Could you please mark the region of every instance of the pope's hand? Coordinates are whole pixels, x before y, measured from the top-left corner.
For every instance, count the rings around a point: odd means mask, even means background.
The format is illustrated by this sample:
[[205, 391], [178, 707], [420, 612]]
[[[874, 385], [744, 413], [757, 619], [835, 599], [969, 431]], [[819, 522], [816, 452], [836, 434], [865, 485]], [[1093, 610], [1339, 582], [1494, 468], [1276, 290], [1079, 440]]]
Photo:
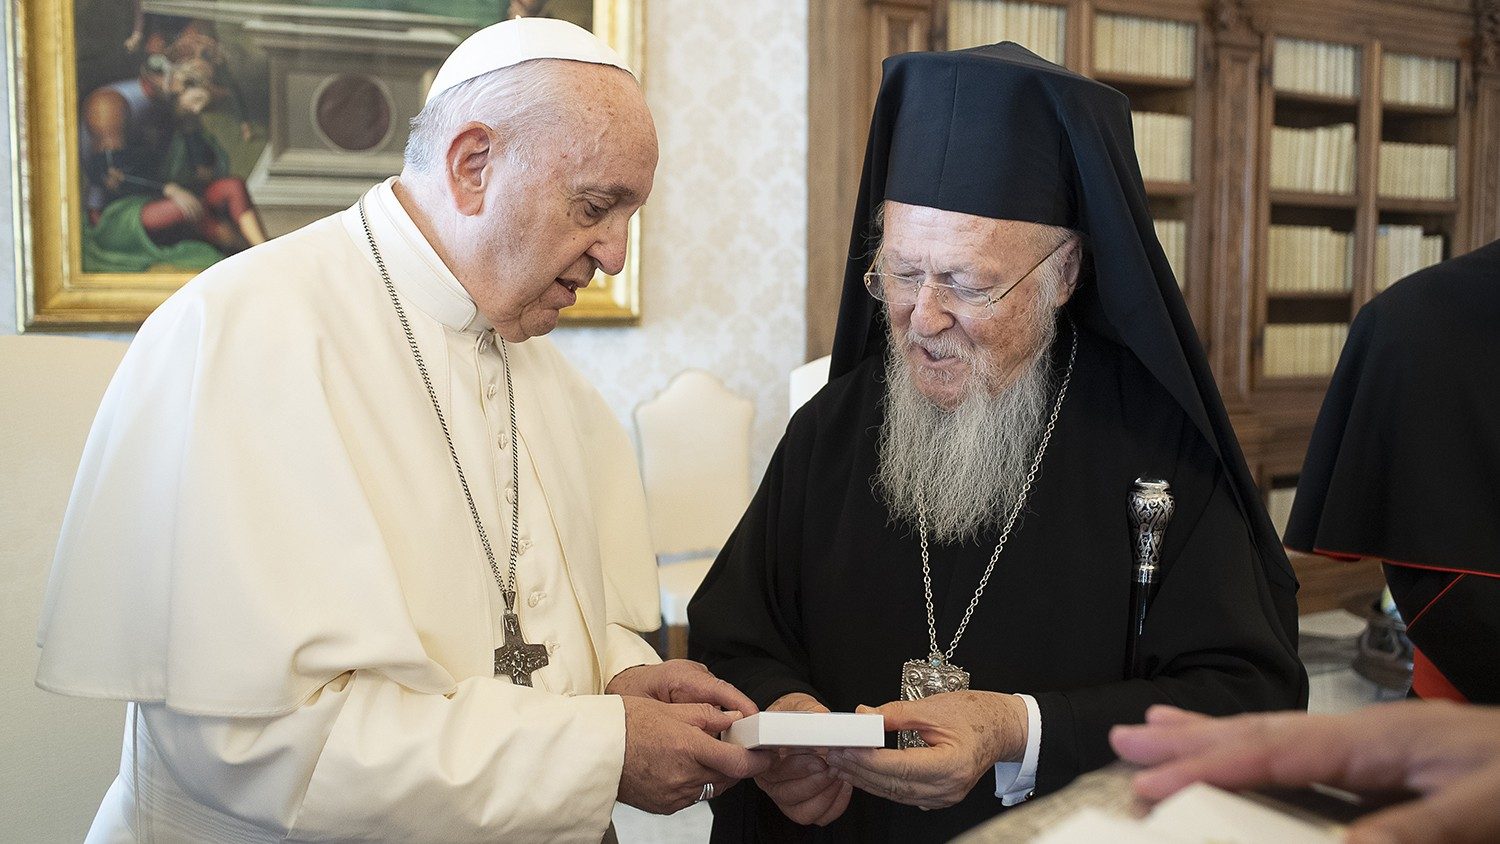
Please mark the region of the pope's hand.
[[883, 714], [886, 730], [917, 730], [928, 746], [900, 750], [878, 749], [842, 749], [829, 752], [828, 761], [842, 779], [871, 794], [926, 809], [944, 808], [958, 803], [971, 791], [980, 778], [998, 762], [1021, 760], [1027, 741], [1027, 713], [1025, 703], [1015, 695], [976, 691], [940, 693], [917, 701], [897, 701], [875, 708], [860, 706], [857, 711]]
[[760, 774], [770, 764], [771, 756], [766, 751], [751, 751], [716, 739], [717, 735], [743, 716], [740, 712], [726, 712], [706, 703], [672, 704], [641, 696], [623, 695], [626, 725], [624, 763], [617, 795], [617, 800], [648, 812], [670, 814], [697, 802], [706, 783], [714, 785], [713, 794], [721, 794], [742, 779]]
[[[755, 778], [756, 783], [777, 805], [787, 817], [799, 824], [824, 826], [841, 816], [848, 806], [852, 793], [852, 785], [839, 780], [826, 763], [823, 752], [803, 752], [782, 749], [778, 751], [770, 767]], [[768, 711], [829, 712], [827, 708], [809, 695], [799, 692], [782, 696], [768, 707]]]
[[646, 697], [668, 703], [705, 703], [749, 715], [758, 711], [754, 703], [731, 684], [716, 677], [703, 664], [683, 659], [675, 659], [654, 665], [640, 665], [625, 669], [615, 676], [606, 687], [606, 694], [613, 694]]

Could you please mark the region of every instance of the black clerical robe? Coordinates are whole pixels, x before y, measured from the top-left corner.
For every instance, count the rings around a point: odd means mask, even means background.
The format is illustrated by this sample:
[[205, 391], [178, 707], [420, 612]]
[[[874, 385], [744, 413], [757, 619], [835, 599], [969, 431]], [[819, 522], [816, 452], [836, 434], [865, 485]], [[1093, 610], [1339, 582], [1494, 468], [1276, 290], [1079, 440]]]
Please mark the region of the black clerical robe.
[[[1035, 695], [1043, 723], [1035, 793], [1047, 793], [1114, 758], [1106, 742], [1110, 725], [1140, 722], [1147, 706], [1158, 701], [1213, 714], [1298, 706], [1306, 678], [1275, 612], [1263, 569], [1220, 462], [1177, 404], [1128, 351], [1082, 330], [1071, 386], [1029, 501], [952, 661], [970, 673], [974, 689]], [[893, 523], [873, 489], [884, 392], [882, 360], [874, 355], [826, 387], [793, 418], [752, 503], [689, 607], [691, 654], [764, 707], [789, 692], [808, 692], [836, 712], [896, 699], [901, 663], [929, 653], [918, 540], [912, 527]], [[962, 802], [946, 810], [924, 811], [856, 792], [846, 814], [825, 828], [795, 826], [748, 780], [714, 802], [714, 840], [945, 840], [1003, 810], [991, 770]], [[1168, 479], [1176, 498], [1176, 513], [1166, 532], [1159, 588], [1140, 644], [1145, 679], [1124, 678], [1133, 556], [1126, 497], [1134, 479], [1145, 476]], [[977, 543], [931, 546], [931, 566], [939, 643], [946, 648], [999, 537], [987, 534]], [[1066, 362], [1067, 346], [1058, 345], [1052, 360]]]
[[1288, 547], [1338, 558], [1383, 560], [1388, 584], [1414, 646], [1413, 691], [1420, 696], [1500, 705], [1500, 677], [1495, 654], [1500, 641], [1500, 417], [1493, 395], [1500, 384], [1500, 240], [1402, 279], [1361, 308], [1354, 321], [1310, 441], [1286, 535]]

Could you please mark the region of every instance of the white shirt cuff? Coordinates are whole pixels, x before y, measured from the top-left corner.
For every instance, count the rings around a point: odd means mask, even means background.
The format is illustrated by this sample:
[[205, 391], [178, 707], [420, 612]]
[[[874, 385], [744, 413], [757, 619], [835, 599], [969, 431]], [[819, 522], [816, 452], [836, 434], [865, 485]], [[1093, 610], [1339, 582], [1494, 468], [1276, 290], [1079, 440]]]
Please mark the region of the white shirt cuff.
[[996, 795], [1005, 806], [1011, 806], [1029, 799], [1033, 794], [1041, 740], [1041, 722], [1039, 708], [1035, 699], [1028, 694], [1015, 694], [1025, 703], [1027, 711], [1027, 740], [1024, 754], [1021, 762], [1000, 762], [995, 765], [996, 785]]

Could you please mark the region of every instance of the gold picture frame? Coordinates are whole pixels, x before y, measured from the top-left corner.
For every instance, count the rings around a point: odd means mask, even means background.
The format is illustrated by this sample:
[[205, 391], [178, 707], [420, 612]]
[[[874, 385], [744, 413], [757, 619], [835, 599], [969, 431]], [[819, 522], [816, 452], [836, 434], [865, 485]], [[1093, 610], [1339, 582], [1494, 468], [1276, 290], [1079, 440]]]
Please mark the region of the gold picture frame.
[[[278, 0], [254, 4], [226, 0], [107, 0], [133, 17], [135, 44], [141, 44], [142, 21], [208, 20], [214, 46], [231, 59], [249, 54], [247, 43], [265, 49], [267, 67], [248, 80], [267, 79], [268, 91], [230, 81], [212, 89], [234, 95], [235, 119], [220, 114], [220, 159], [269, 223], [262, 232], [274, 236], [353, 204], [352, 188], [380, 180], [372, 168], [397, 173], [406, 125], [446, 51], [465, 33], [485, 23], [421, 12], [431, 0], [315, 0], [311, 6], [288, 0], [285, 13], [263, 13]], [[84, 97], [78, 87], [94, 51], [81, 61], [77, 9], [105, 0], [9, 0], [4, 9], [11, 116], [12, 203], [19, 330], [106, 330], [137, 327], [158, 305], [203, 268], [180, 270], [168, 262], [137, 268], [151, 258], [99, 248], [100, 213], [113, 199], [99, 199], [101, 171], [97, 153], [87, 169], [81, 156]], [[335, 147], [328, 133], [301, 131], [294, 121], [321, 121], [322, 108], [299, 108], [297, 97], [318, 96], [329, 88], [307, 80], [314, 71], [343, 78], [341, 55], [351, 62], [379, 61], [367, 88], [386, 92], [388, 132], [372, 134], [374, 149]], [[599, 274], [562, 316], [563, 324], [636, 324], [640, 321], [639, 215], [630, 222], [627, 265], [617, 276]], [[557, 0], [553, 7], [581, 16], [641, 74], [644, 0]], [[326, 34], [293, 54], [302, 62], [310, 49], [327, 52], [321, 66], [277, 73], [274, 51], [282, 39], [305, 38], [310, 31]], [[431, 38], [381, 37], [376, 28], [407, 25]], [[252, 241], [237, 232], [230, 221], [220, 228], [242, 248]], [[256, 97], [268, 113], [262, 126], [249, 117]], [[87, 29], [97, 31], [98, 10], [90, 6], [82, 18]], [[546, 0], [516, 0], [511, 8], [547, 7]], [[129, 48], [162, 64], [150, 50], [152, 32], [147, 25], [147, 48]], [[128, 257], [126, 269], [99, 255]], [[388, 82], [381, 75], [386, 67], [402, 70]], [[95, 91], [101, 75], [96, 71], [85, 84]], [[91, 110], [88, 125], [97, 125], [98, 110]], [[139, 75], [146, 79], [148, 63], [141, 61]], [[210, 104], [204, 117], [220, 109]]]

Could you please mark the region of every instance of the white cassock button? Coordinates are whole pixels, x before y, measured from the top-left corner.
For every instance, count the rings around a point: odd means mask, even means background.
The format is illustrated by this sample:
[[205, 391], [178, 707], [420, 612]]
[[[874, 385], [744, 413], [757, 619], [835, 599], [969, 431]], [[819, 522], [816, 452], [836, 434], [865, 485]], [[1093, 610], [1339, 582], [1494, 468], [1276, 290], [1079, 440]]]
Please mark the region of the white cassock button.
[[490, 336], [488, 332], [484, 332], [481, 336], [478, 343], [478, 348], [480, 352], [486, 352], [490, 349], [491, 341]]
[[507, 504], [513, 504], [515, 501], [515, 488], [508, 483], [507, 484], [504, 490], [504, 496]]
[[549, 641], [545, 644], [550, 655], [551, 654], [556, 653], [560, 646], [560, 643], [556, 641]]
[[523, 555], [529, 551], [533, 546], [533, 542], [527, 538], [521, 538], [518, 542], [518, 553]]
[[540, 591], [533, 591], [528, 597], [527, 602], [528, 606], [534, 608], [546, 597], [545, 593]]
[[498, 388], [496, 384], [492, 383], [486, 386], [485, 393], [486, 398], [492, 399], [498, 394]]
[[505, 450], [509, 444], [509, 437], [507, 433], [500, 433], [496, 439], [497, 447], [501, 450]]
[[576, 696], [577, 692], [570, 690], [565, 690], [562, 694], [568, 697], [572, 697]]

